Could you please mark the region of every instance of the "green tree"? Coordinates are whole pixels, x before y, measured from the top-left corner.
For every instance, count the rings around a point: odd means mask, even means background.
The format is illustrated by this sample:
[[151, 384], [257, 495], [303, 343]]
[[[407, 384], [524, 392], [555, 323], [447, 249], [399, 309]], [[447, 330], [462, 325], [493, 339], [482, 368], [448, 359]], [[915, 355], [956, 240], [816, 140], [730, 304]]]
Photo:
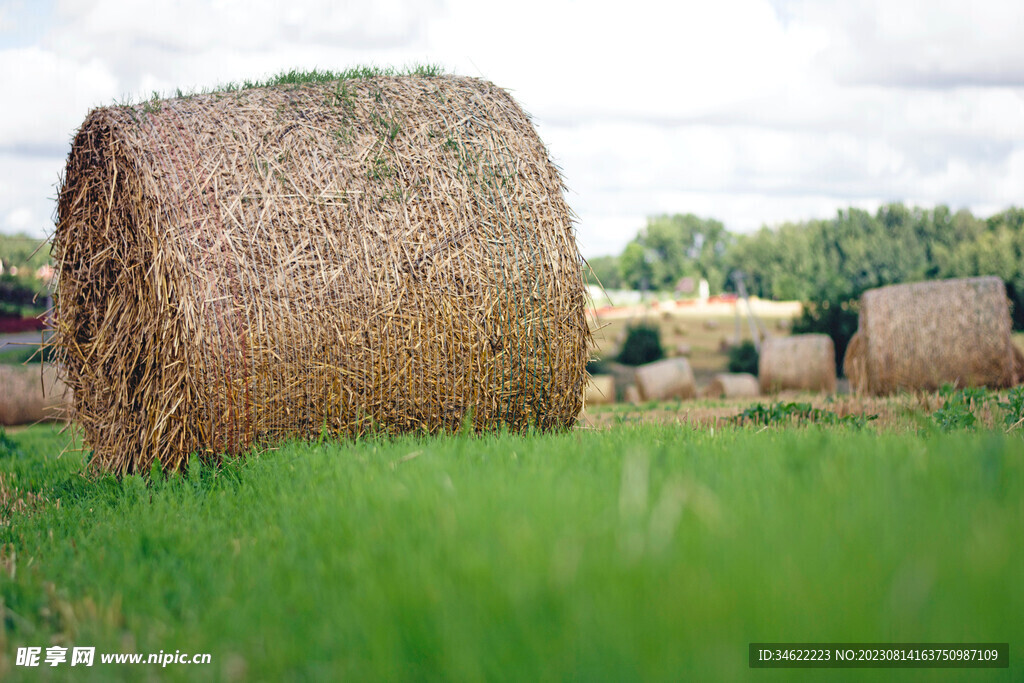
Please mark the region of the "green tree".
[[619, 259], [615, 256], [601, 256], [587, 260], [590, 267], [585, 269], [585, 274], [589, 283], [595, 285], [601, 285], [608, 290], [622, 288], [622, 279], [619, 269]]
[[628, 244], [619, 258], [619, 270], [621, 283], [630, 289], [639, 290], [651, 289], [653, 270], [646, 249], [634, 240]]
[[710, 219], [703, 219], [691, 214], [654, 216], [648, 219], [647, 224], [627, 247], [620, 259], [620, 271], [626, 284], [637, 287], [646, 279], [652, 289], [671, 291], [681, 277], [706, 278], [713, 292], [722, 291], [727, 275], [725, 258], [731, 239], [721, 222]]

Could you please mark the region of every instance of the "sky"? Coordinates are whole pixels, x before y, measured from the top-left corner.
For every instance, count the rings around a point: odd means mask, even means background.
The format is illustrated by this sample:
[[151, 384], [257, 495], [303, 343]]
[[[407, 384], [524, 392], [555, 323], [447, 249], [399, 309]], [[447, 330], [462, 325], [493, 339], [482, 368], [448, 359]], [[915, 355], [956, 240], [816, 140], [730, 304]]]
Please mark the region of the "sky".
[[555, 0], [286, 0], [0, 0], [0, 232], [51, 233], [58, 183], [74, 133], [91, 108], [133, 98], [262, 77], [293, 68], [343, 69], [355, 65], [437, 64], [454, 73], [482, 77], [510, 91], [529, 114], [570, 188], [566, 198], [579, 218], [576, 241], [585, 257], [618, 253], [655, 213], [692, 213], [720, 221], [739, 233], [786, 222], [829, 217], [850, 205], [872, 210], [889, 200], [930, 207], [941, 203], [985, 216], [1024, 202], [1024, 6], [1019, 0], [633, 0], [626, 2]]

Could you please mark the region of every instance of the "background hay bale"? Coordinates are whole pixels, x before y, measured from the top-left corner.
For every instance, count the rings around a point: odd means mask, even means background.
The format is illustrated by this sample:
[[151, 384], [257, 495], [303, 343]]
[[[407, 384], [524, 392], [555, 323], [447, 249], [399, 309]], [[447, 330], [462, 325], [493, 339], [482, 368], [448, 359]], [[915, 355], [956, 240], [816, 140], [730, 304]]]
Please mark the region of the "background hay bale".
[[616, 392], [615, 378], [611, 375], [591, 375], [587, 384], [584, 402], [584, 405], [595, 405], [611, 403], [615, 401]]
[[704, 396], [710, 398], [748, 398], [760, 396], [760, 387], [758, 378], [748, 373], [717, 373], [704, 391]]
[[624, 402], [634, 405], [639, 405], [642, 401], [638, 388], [634, 383], [625, 388], [624, 393]]
[[60, 193], [53, 251], [58, 267], [54, 344], [75, 395], [73, 416], [82, 426], [96, 466], [116, 472], [147, 471], [156, 457], [165, 468], [178, 469], [190, 454], [241, 453], [253, 445], [321, 434], [455, 430], [471, 412], [475, 429], [571, 427], [583, 403], [589, 335], [583, 269], [560, 176], [526, 114], [504, 90], [473, 78], [405, 76], [275, 86], [97, 109], [89, 114], [74, 140]]
[[635, 373], [636, 385], [641, 399], [645, 401], [657, 400], [688, 399], [696, 397], [696, 386], [693, 372], [688, 359], [680, 357], [662, 360], [637, 367]]
[[854, 333], [849, 342], [843, 360], [843, 371], [849, 381], [851, 392], [861, 394], [868, 393], [865, 350], [866, 343], [865, 336], [859, 331]]
[[858, 329], [844, 357], [844, 366], [853, 390], [859, 393], [883, 395], [899, 391], [935, 390], [947, 382], [962, 386], [1009, 387], [1021, 382], [1024, 365], [1011, 338], [1011, 321], [1005, 287], [1001, 279], [994, 276], [897, 285], [866, 291], [861, 299]]
[[758, 375], [761, 391], [767, 393], [787, 390], [835, 393], [837, 382], [833, 340], [826, 334], [805, 334], [775, 338], [766, 338], [762, 343], [758, 365]]
[[71, 398], [64, 383], [58, 378], [57, 370], [50, 365], [44, 364], [41, 371], [39, 363], [27, 365], [0, 365], [0, 425], [9, 426], [64, 419]]
[[666, 351], [666, 356], [670, 358], [689, 356], [692, 354], [692, 346], [686, 342], [679, 342], [679, 343], [669, 346]]

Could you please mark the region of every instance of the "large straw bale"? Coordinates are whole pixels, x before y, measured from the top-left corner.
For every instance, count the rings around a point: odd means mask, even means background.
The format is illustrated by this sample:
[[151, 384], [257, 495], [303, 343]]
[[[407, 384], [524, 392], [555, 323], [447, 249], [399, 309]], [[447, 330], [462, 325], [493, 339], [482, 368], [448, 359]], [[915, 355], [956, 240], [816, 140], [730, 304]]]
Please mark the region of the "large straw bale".
[[762, 344], [759, 356], [758, 374], [761, 392], [768, 393], [786, 390], [835, 393], [837, 383], [833, 340], [826, 334], [804, 334], [785, 337], [766, 338]]
[[866, 291], [861, 299], [858, 331], [851, 340], [844, 359], [844, 367], [854, 392], [881, 395], [901, 391], [934, 390], [946, 383], [967, 386], [1007, 387], [1020, 383], [1024, 377], [1024, 361], [1011, 339], [1011, 318], [1004, 284], [998, 277], [978, 277], [890, 286]]
[[635, 379], [640, 398], [645, 401], [656, 400], [687, 399], [696, 397], [696, 386], [694, 374], [687, 358], [678, 357], [650, 363], [636, 367]]
[[704, 395], [709, 398], [748, 398], [760, 396], [760, 387], [758, 378], [749, 373], [717, 373], [705, 390]]
[[292, 437], [456, 430], [470, 414], [476, 429], [572, 426], [583, 401], [589, 338], [582, 264], [560, 175], [528, 118], [508, 93], [481, 79], [405, 76], [268, 87], [97, 109], [89, 114], [74, 140], [60, 193], [53, 253], [59, 266], [54, 343], [75, 396], [73, 416], [82, 426], [96, 466], [119, 473], [148, 470], [153, 460], [177, 469], [193, 451], [210, 457]]
[[8, 426], [30, 424], [42, 421], [60, 420], [64, 418], [71, 397], [66, 387], [58, 377], [57, 369], [49, 365], [27, 364], [29, 365], [0, 365], [0, 425]]

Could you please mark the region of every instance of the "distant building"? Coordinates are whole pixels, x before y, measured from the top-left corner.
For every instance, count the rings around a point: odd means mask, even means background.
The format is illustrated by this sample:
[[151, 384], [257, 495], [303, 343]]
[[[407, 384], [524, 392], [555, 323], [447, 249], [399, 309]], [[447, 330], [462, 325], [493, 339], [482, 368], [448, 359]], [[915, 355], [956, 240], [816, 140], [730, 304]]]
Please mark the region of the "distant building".
[[688, 276], [680, 278], [675, 287], [676, 292], [680, 294], [691, 294], [695, 288], [695, 282], [693, 277]]

